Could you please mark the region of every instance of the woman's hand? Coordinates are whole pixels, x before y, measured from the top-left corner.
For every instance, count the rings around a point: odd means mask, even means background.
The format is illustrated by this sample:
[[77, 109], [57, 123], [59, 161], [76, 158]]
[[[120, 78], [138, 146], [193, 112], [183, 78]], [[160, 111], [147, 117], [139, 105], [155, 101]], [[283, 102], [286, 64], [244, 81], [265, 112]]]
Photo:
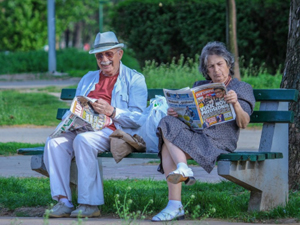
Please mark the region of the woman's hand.
[[230, 104], [235, 105], [238, 101], [237, 95], [235, 91], [231, 90], [224, 96], [224, 100], [228, 103], [232, 103]]
[[178, 113], [172, 108], [168, 108], [167, 113], [167, 115], [171, 116], [178, 117]]
[[239, 128], [245, 129], [249, 123], [250, 122], [250, 118], [248, 114], [243, 110], [239, 102], [238, 101], [237, 95], [235, 91], [231, 90], [224, 96], [224, 100], [228, 103], [230, 103], [233, 105], [236, 115], [236, 123]]

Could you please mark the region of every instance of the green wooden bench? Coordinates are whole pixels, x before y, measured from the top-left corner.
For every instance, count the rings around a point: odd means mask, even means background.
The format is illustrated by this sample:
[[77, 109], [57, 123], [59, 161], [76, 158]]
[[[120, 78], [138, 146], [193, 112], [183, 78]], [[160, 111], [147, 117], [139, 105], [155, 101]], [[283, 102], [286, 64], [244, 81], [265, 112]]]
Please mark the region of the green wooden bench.
[[[259, 148], [257, 152], [238, 152], [220, 155], [218, 159], [218, 174], [223, 177], [251, 191], [251, 194], [248, 209], [249, 211], [258, 210], [267, 210], [275, 207], [279, 205], [285, 205], [288, 199], [288, 124], [293, 122], [294, 116], [293, 112], [288, 110], [288, 102], [297, 101], [298, 95], [298, 91], [289, 89], [254, 89], [255, 100], [260, 103], [260, 109], [252, 114], [250, 121], [252, 123], [263, 123], [262, 133]], [[18, 154], [27, 155], [33, 155], [31, 162], [31, 168], [36, 171], [44, 175], [49, 176], [44, 165], [42, 157], [44, 146], [35, 148], [22, 148], [17, 150]], [[62, 89], [61, 96], [61, 100], [72, 100], [75, 95], [76, 89]], [[158, 158], [156, 153], [131, 153], [126, 158]], [[162, 89], [148, 89], [148, 100], [155, 97], [155, 95], [163, 95]], [[77, 172], [75, 161], [71, 166], [75, 172], [71, 172], [71, 181], [76, 184], [77, 180], [76, 176]], [[113, 157], [109, 151], [98, 155], [99, 159], [99, 166], [102, 173], [101, 157]], [[68, 109], [58, 109], [56, 118], [61, 119], [64, 114]]]

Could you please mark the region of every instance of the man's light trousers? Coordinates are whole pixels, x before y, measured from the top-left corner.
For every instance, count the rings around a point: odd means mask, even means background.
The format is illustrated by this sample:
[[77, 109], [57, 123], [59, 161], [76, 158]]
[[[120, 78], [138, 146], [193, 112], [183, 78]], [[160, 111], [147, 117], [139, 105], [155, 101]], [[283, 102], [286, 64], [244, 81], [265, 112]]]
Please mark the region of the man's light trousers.
[[105, 127], [103, 130], [95, 132], [86, 132], [77, 135], [71, 132], [64, 133], [63, 136], [52, 139], [48, 138], [45, 145], [44, 156], [44, 162], [50, 177], [50, 185], [52, 198], [57, 201], [59, 195], [66, 196], [70, 202], [72, 199], [70, 187], [70, 171], [71, 161], [74, 156], [76, 157], [76, 162], [78, 170], [78, 204], [99, 205], [104, 204], [103, 189], [102, 182], [99, 169], [97, 156], [99, 152], [108, 151], [110, 148], [109, 136], [113, 131]]

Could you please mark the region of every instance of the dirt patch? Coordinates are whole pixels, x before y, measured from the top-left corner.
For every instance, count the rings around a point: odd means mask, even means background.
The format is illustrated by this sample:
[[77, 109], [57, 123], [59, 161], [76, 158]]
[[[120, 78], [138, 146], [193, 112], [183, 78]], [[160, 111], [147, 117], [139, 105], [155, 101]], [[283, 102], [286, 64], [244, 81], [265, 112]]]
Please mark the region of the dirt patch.
[[22, 207], [14, 210], [10, 210], [6, 208], [0, 208], [0, 216], [17, 217], [42, 217], [46, 209], [46, 207]]

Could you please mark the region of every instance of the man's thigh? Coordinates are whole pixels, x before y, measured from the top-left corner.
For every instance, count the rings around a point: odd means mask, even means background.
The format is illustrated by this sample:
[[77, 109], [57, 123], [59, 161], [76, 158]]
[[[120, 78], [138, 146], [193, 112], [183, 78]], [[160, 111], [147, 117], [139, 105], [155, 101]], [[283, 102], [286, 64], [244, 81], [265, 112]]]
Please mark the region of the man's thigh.
[[110, 147], [110, 141], [109, 137], [112, 132], [113, 134], [113, 131], [111, 129], [105, 128], [100, 131], [92, 132], [88, 132], [82, 133], [77, 135], [76, 139], [78, 139], [85, 140], [91, 147], [95, 149], [99, 152], [109, 151]]

